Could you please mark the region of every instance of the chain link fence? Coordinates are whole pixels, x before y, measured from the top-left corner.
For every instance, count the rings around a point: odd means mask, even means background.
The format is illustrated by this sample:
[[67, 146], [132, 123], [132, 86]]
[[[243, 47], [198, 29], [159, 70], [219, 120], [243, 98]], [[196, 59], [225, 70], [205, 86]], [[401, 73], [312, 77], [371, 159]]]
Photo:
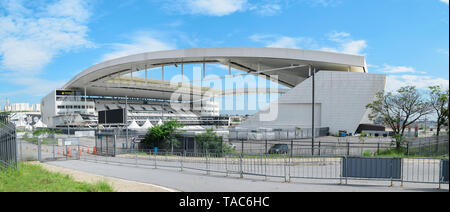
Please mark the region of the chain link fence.
[[426, 157], [439, 156], [449, 156], [449, 135], [442, 135], [440, 136], [426, 137], [410, 138], [406, 138], [405, 144], [403, 145], [406, 149], [407, 155], [412, 156], [422, 156]]

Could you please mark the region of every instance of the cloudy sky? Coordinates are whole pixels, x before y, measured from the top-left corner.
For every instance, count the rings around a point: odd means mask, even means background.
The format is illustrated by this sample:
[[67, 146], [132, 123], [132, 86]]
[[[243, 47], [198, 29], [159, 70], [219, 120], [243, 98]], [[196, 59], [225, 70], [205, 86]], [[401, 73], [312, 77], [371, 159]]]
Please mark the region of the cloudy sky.
[[240, 46], [275, 47], [309, 49], [365, 55], [371, 73], [382, 73], [388, 75], [387, 90], [393, 90], [406, 85], [414, 85], [420, 88], [425, 88], [430, 85], [440, 84], [448, 87], [449, 71], [449, 0], [367, 0], [363, 1], [357, 0], [127, 0], [0, 0], [0, 106], [4, 104], [6, 95], [13, 102], [39, 103], [41, 98], [53, 89], [59, 87], [83, 70], [101, 61], [137, 53], [171, 49]]

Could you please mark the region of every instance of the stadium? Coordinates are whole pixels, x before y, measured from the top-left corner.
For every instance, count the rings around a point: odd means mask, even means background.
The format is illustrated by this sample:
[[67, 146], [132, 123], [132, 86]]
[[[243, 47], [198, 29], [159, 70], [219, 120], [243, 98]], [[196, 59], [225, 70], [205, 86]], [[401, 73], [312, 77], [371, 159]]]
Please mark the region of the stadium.
[[[41, 100], [42, 122], [50, 128], [61, 128], [94, 129], [99, 127], [144, 130], [171, 119], [184, 123], [186, 130], [200, 130], [210, 128], [234, 131], [244, 130], [248, 131], [269, 130], [310, 130], [304, 135], [310, 137], [336, 133], [340, 131], [355, 132], [361, 124], [371, 124], [366, 106], [374, 100], [377, 92], [384, 90], [386, 82], [386, 75], [369, 74], [364, 56], [309, 50], [254, 47], [227, 47], [225, 48], [210, 48], [188, 49], [152, 52], [128, 56], [99, 63], [81, 72], [62, 87], [54, 90]], [[221, 113], [221, 107], [226, 104], [221, 102], [222, 98], [235, 99], [237, 95], [251, 95], [259, 95], [270, 100], [262, 107], [258, 107], [258, 112], [243, 119], [237, 125], [233, 125], [232, 116]], [[269, 87], [257, 83], [257, 87], [247, 86], [255, 82], [248, 81], [246, 76], [252, 76], [277, 85]], [[167, 79], [168, 72], [177, 71], [177, 78]], [[213, 77], [209, 77], [209, 67], [217, 67]], [[244, 87], [239, 88], [235, 85], [245, 83]], [[237, 103], [233, 102], [231, 109], [235, 109]], [[152, 77], [157, 72], [159, 78]], [[248, 105], [255, 101], [247, 100]], [[220, 76], [216, 70], [223, 71]]]

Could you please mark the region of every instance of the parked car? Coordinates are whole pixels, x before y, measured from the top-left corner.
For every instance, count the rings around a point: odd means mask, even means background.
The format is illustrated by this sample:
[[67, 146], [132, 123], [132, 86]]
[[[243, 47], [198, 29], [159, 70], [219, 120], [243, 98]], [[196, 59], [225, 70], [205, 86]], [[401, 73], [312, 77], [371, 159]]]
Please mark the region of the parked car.
[[268, 154], [288, 154], [289, 148], [290, 147], [286, 144], [277, 144], [273, 145], [268, 151]]
[[236, 150], [236, 145], [230, 142], [227, 144], [234, 150]]

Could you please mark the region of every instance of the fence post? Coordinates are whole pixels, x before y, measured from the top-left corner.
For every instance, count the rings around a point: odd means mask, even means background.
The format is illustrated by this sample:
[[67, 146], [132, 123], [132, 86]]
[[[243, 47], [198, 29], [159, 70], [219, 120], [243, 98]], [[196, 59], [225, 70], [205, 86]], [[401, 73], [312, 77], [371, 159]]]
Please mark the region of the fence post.
[[282, 157], [284, 158], [284, 168], [285, 182], [289, 182], [290, 180], [290, 173], [288, 173], [287, 166], [288, 160], [287, 156]]
[[225, 155], [225, 164], [226, 172], [226, 176], [229, 176], [228, 171], [228, 166], [227, 159], [227, 155]]
[[14, 152], [15, 157], [16, 169], [18, 173], [19, 171], [19, 161], [17, 152], [18, 150], [17, 135], [17, 131], [18, 130], [14, 129], [14, 136], [13, 140], [14, 138], [15, 148], [15, 154]]
[[348, 159], [345, 155], [344, 159], [345, 161], [345, 170], [344, 168], [345, 172], [345, 183], [347, 186], [348, 182]]
[[241, 152], [240, 159], [240, 178], [243, 178], [243, 155]]
[[264, 162], [265, 172], [264, 170], [265, 174], [265, 180], [267, 180], [267, 153], [265, 153], [264, 156]]
[[206, 171], [208, 176], [209, 174], [209, 167], [208, 160], [209, 156], [208, 158], [209, 155], [207, 151], [206, 156]]
[[241, 142], [241, 156], [244, 152], [244, 139], [242, 139]]
[[380, 143], [377, 143], [377, 152], [376, 153], [378, 154], [380, 150]]
[[19, 143], [20, 147], [19, 145], [20, 153], [20, 160], [23, 161], [23, 155], [22, 150], [23, 152], [22, 147], [22, 140], [20, 140]]
[[113, 157], [117, 156], [116, 155], [116, 147], [117, 149], [116, 142], [117, 136], [115, 132], [113, 139], [114, 139], [113, 142]]
[[138, 164], [138, 152], [135, 150], [134, 149], [135, 153], [135, 166], [139, 165]]
[[41, 159], [41, 138], [39, 138], [37, 139], [38, 143], [38, 161], [41, 162], [42, 162]]
[[350, 156], [350, 144], [351, 143], [347, 142], [347, 156]]
[[390, 162], [391, 161], [390, 165], [391, 167], [391, 172], [390, 177], [391, 185], [388, 187], [394, 187], [393, 181], [393, 177], [394, 171], [393, 164], [394, 158], [391, 158]]
[[318, 145], [319, 151], [318, 149], [319, 153], [319, 156], [321, 156], [321, 143], [319, 140]]
[[154, 155], [154, 168], [157, 169], [157, 161], [156, 163], [157, 158], [155, 157], [157, 157], [157, 153], [155, 151], [153, 155]]
[[56, 160], [55, 153], [55, 142], [56, 138], [54, 138], [54, 141], [52, 146], [52, 150], [53, 160]]
[[339, 185], [342, 185], [342, 179], [343, 175], [342, 177], [343, 173], [343, 162], [342, 164], [343, 160], [343, 157], [341, 157], [340, 160], [340, 164], [339, 164], [341, 168], [339, 176]]
[[184, 151], [183, 155], [180, 155], [180, 163], [181, 167], [180, 172], [183, 172], [183, 159], [186, 155], [186, 151]]
[[291, 179], [291, 166], [290, 164], [292, 163], [293, 151], [293, 140], [291, 140], [291, 153], [289, 159], [289, 163], [288, 161], [289, 165], [289, 173], [288, 171], [289, 175], [289, 183]]
[[404, 174], [403, 170], [404, 164], [404, 158], [401, 158], [401, 165], [402, 163], [401, 168], [401, 183], [400, 187], [403, 187], [404, 183], [403, 181], [405, 180], [403, 178]]
[[411, 155], [410, 154], [409, 149], [409, 140], [407, 143], [407, 156]]
[[266, 155], [268, 150], [267, 147], [268, 143], [267, 142], [267, 138], [265, 141], [265, 153]]
[[439, 185], [438, 190], [442, 189], [441, 188], [441, 184], [443, 180], [442, 177], [443, 162], [442, 158], [440, 161], [439, 168], [439, 178], [438, 176], [439, 181]]
[[435, 138], [437, 139], [436, 142], [436, 156], [440, 155], [439, 154], [439, 136]]

